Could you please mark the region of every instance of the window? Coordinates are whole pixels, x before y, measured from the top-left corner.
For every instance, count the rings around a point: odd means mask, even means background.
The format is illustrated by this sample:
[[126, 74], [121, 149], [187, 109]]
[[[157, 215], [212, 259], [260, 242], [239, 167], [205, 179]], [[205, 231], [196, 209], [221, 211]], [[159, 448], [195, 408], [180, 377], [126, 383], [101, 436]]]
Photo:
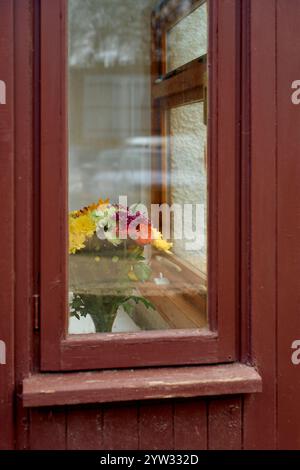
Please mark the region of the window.
[[[207, 40], [207, 4], [187, 3], [178, 2], [176, 8], [167, 5], [167, 14], [159, 10], [155, 15], [152, 0], [135, 3], [134, 8], [137, 14], [133, 24], [129, 21], [132, 15], [133, 1], [80, 3], [70, 0], [68, 17], [69, 31], [69, 190], [70, 209], [76, 213], [71, 219], [71, 245], [74, 240], [69, 260], [70, 270], [70, 333], [97, 332], [128, 332], [132, 331], [200, 328], [206, 326], [207, 309], [206, 254], [206, 209], [207, 193], [205, 158], [207, 143], [205, 117], [205, 94], [203, 85], [206, 68]], [[120, 200], [123, 207], [131, 206], [130, 221], [135, 212], [143, 207], [152, 221], [158, 211], [162, 212], [162, 224], [151, 222], [154, 228], [162, 231], [168, 250], [159, 250], [157, 242], [133, 241], [129, 234], [121, 242], [111, 241], [111, 226], [104, 240], [99, 241], [99, 227], [105, 223], [109, 226], [120, 211], [114, 212]], [[83, 238], [79, 232], [84, 222], [94, 227], [93, 234], [80, 244]], [[100, 199], [110, 203], [80, 214], [77, 209], [86, 207]], [[151, 119], [158, 112], [164, 129], [151, 128]], [[194, 60], [187, 64], [183, 63], [186, 49]], [[155, 63], [162, 75], [151, 75], [151, 68]], [[166, 75], [165, 66], [170, 61], [172, 76]], [[171, 18], [173, 23], [162, 27], [161, 20]], [[185, 66], [184, 70], [173, 67], [177, 64]], [[110, 18], [114, 27], [107, 27]], [[176, 80], [180, 72], [180, 84]]]
[[238, 183], [237, 178], [237, 131], [238, 89], [236, 85], [238, 64], [237, 23], [238, 16], [237, 1], [228, 2], [226, 10], [220, 1], [171, 0], [159, 2], [151, 0], [92, 0], [88, 2], [57, 0], [41, 3], [41, 249], [42, 369], [57, 370], [207, 363], [232, 361], [236, 358], [237, 274]]

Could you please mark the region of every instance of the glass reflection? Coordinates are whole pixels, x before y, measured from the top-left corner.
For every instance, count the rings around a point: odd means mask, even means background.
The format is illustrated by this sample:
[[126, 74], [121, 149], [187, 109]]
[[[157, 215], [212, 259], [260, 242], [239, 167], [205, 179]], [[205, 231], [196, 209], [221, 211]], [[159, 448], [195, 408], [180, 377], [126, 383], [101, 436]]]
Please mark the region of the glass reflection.
[[[118, 332], [178, 328], [202, 328], [207, 324], [206, 277], [206, 254], [207, 246], [206, 223], [206, 128], [203, 117], [203, 94], [192, 103], [166, 108], [166, 100], [155, 101], [153, 97], [153, 58], [158, 51], [153, 37], [168, 36], [168, 62], [171, 69], [178, 67], [182, 61], [174, 52], [187, 53], [189, 42], [183, 43], [183, 32], [187, 39], [194, 37], [195, 29], [207, 42], [207, 25], [200, 14], [191, 9], [192, 2], [184, 1], [192, 12], [169, 31], [159, 31], [152, 19], [154, 11], [160, 13], [156, 0], [69, 0], [69, 144], [70, 310], [69, 333]], [[169, 216], [162, 210], [159, 216], [151, 208], [154, 203], [165, 204], [172, 209]], [[158, 108], [165, 127], [158, 130], [153, 125], [154, 113]], [[181, 207], [177, 216], [181, 221], [175, 231], [173, 204]], [[197, 47], [193, 55], [202, 55], [202, 49]], [[154, 198], [154, 188], [161, 188]]]

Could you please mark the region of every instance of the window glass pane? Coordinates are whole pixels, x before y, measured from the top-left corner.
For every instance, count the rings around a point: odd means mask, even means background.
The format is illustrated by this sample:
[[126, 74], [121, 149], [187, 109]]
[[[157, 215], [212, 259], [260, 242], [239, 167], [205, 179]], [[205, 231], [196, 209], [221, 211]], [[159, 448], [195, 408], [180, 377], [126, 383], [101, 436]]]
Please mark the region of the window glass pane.
[[[167, 72], [175, 69], [203, 55], [207, 54], [208, 46], [208, 36], [207, 31], [208, 27], [207, 16], [207, 4], [206, 2], [175, 24], [167, 33]], [[189, 2], [187, 2], [188, 7]]]
[[[206, 221], [206, 127], [204, 123], [204, 94], [199, 84], [196, 96], [189, 102], [167, 108], [166, 101], [155, 98], [153, 92], [152, 62], [154, 55], [152, 37], [161, 33], [151, 22], [151, 16], [157, 2], [152, 0], [69, 0], [69, 272], [70, 334], [121, 332], [132, 332], [144, 330], [187, 329], [205, 327], [207, 322], [206, 248], [207, 244]], [[153, 125], [158, 112], [163, 125], [158, 128]], [[184, 97], [179, 93], [178, 99], [182, 102]]]
[[191, 228], [193, 232], [200, 229], [198, 245], [191, 243], [189, 247], [188, 236], [194, 237], [192, 232], [189, 236], [187, 229], [185, 236], [179, 239], [172, 239], [173, 245], [173, 253], [194, 267], [204, 272], [206, 271], [206, 206], [207, 192], [206, 169], [206, 150], [207, 134], [204, 122], [204, 106], [202, 101], [177, 107], [170, 110], [169, 122], [170, 140], [170, 166], [169, 170], [170, 178], [170, 194], [169, 199], [171, 205], [178, 205], [184, 209], [183, 222], [185, 227]]

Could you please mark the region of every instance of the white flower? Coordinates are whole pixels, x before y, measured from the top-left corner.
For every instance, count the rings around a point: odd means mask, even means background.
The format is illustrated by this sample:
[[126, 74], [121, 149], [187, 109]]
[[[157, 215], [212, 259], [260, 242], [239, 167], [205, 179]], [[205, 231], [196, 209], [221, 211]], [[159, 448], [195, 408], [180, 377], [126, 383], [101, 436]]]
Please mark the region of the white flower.
[[116, 215], [117, 209], [112, 206], [104, 208], [99, 207], [96, 211], [96, 215], [98, 220], [96, 227], [96, 231], [97, 237], [101, 240], [107, 240], [114, 245], [117, 246], [122, 242], [118, 239], [116, 233], [117, 226], [116, 219]]

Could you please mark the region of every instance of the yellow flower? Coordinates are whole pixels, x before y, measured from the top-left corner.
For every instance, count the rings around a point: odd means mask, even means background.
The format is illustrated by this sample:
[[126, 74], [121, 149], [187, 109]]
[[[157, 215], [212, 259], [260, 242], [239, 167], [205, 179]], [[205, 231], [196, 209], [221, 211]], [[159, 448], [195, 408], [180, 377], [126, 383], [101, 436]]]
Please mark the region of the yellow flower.
[[157, 249], [161, 251], [163, 251], [170, 254], [171, 253], [170, 249], [172, 248], [173, 244], [165, 240], [164, 240], [162, 235], [159, 231], [154, 228], [152, 228], [152, 240], [151, 244]]
[[75, 230], [79, 233], [81, 233], [88, 237], [92, 236], [94, 233], [96, 229], [96, 225], [94, 221], [90, 216], [91, 215], [83, 215], [75, 219], [75, 223], [74, 224]]
[[77, 251], [85, 247], [85, 245], [86, 237], [82, 234], [78, 234], [70, 232], [69, 237], [69, 253], [71, 254], [75, 254], [76, 252]]
[[70, 214], [75, 217], [80, 217], [80, 216], [89, 214], [100, 206], [104, 207], [108, 205], [109, 203], [109, 199], [104, 200], [100, 199], [99, 200], [97, 203], [93, 203], [77, 211], [74, 211]]
[[77, 216], [74, 217], [74, 214], [71, 213], [69, 219], [69, 253], [73, 254], [77, 251], [85, 247], [85, 241], [93, 235], [96, 229], [96, 225], [94, 221], [89, 214]]

